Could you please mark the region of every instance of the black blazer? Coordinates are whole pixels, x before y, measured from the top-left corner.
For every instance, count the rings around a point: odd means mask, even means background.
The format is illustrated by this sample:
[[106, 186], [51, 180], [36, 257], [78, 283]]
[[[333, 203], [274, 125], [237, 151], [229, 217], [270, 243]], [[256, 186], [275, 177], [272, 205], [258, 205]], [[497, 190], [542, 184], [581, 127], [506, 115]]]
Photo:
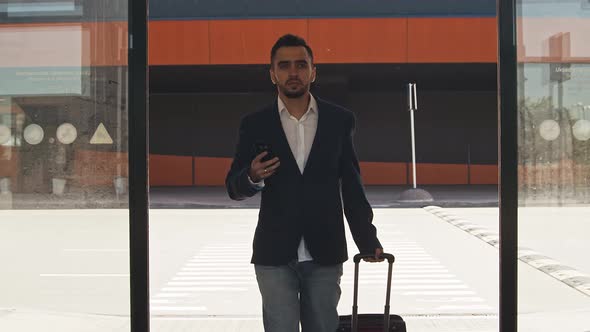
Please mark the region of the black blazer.
[[301, 174], [282, 127], [277, 102], [257, 112], [246, 115], [241, 121], [238, 142], [234, 159], [226, 179], [226, 185], [229, 196], [235, 200], [242, 200], [255, 195], [259, 190], [248, 181], [248, 171], [252, 160], [255, 156], [254, 143], [259, 142], [269, 143], [275, 155], [279, 157], [281, 164], [274, 175], [266, 179], [262, 193], [259, 217], [254, 237], [252, 263], [264, 265], [281, 265], [297, 258], [297, 251], [302, 235], [314, 262], [324, 265], [341, 263], [348, 259], [343, 218], [343, 209], [355, 242], [361, 253], [372, 253], [381, 246], [376, 236], [376, 229], [372, 224], [373, 212], [366, 198], [360, 175], [359, 165], [353, 145], [355, 118], [353, 113], [341, 107], [316, 98], [318, 106], [318, 124], [315, 138], [303, 174]]

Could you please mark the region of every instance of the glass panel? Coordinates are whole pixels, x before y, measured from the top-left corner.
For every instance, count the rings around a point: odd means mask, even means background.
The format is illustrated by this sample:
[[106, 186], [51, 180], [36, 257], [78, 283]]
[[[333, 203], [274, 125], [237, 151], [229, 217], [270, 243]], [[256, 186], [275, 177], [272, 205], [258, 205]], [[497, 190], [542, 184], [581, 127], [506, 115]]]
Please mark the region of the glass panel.
[[129, 287], [127, 165], [127, 84], [127, 1], [44, 0], [4, 1], [0, 2], [0, 257], [3, 263], [0, 288], [0, 331], [129, 331]]
[[[390, 312], [404, 316], [411, 331], [496, 331], [498, 318], [497, 100], [496, 81], [497, 42], [495, 0], [352, 1], [348, 0], [298, 1], [276, 0], [172, 1], [150, 0], [150, 207], [150, 276], [152, 327], [158, 331], [193, 330], [262, 331], [262, 304], [251, 256], [255, 229], [267, 227], [258, 221], [261, 193], [242, 201], [230, 201], [223, 185], [235, 152], [241, 118], [266, 106], [277, 105], [277, 90], [269, 76], [271, 48], [280, 36], [289, 33], [303, 37], [312, 48], [318, 76], [311, 88], [312, 95], [350, 109], [356, 117], [355, 145], [367, 197], [374, 209], [374, 222], [384, 249], [396, 255]], [[386, 264], [362, 264], [359, 311], [365, 313], [382, 313], [385, 300]], [[431, 193], [435, 201], [401, 200], [401, 193], [413, 187], [411, 133], [406, 87], [409, 82], [417, 83], [416, 137], [417, 187]], [[345, 264], [338, 312], [343, 316], [351, 313], [354, 265], [349, 258]], [[343, 129], [335, 122], [324, 124], [336, 134], [319, 140], [320, 162], [310, 167], [327, 168], [339, 164], [321, 163], [321, 155], [342, 151], [334, 142]], [[279, 152], [282, 163], [277, 174], [297, 168], [285, 142], [271, 138], [268, 144], [287, 147]], [[313, 179], [313, 169], [309, 185], [320, 187], [336, 178], [334, 171]], [[287, 222], [297, 212], [273, 205], [284, 216], [275, 222]], [[351, 236], [347, 237], [348, 258], [359, 252]], [[282, 131], [278, 121], [259, 131], [271, 133]], [[281, 237], [285, 228], [271, 226], [268, 231]], [[326, 204], [340, 200], [325, 194]], [[424, 209], [429, 204], [444, 208]], [[336, 197], [337, 187], [330, 193]]]
[[586, 1], [548, 1], [517, 0], [519, 123], [519, 226], [519, 331], [553, 331], [556, 326], [567, 331], [590, 331], [590, 261], [587, 254], [590, 250], [588, 243], [590, 206], [590, 50], [587, 42], [590, 29], [590, 3]]

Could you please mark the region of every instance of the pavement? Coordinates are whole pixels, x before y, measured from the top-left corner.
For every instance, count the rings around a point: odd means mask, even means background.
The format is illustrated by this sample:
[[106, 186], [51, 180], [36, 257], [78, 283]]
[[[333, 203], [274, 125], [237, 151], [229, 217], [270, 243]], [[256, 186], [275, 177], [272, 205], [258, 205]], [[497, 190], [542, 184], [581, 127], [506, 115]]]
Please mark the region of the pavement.
[[[419, 188], [425, 190], [431, 194], [434, 200], [430, 202], [400, 202], [399, 198], [402, 193], [410, 188], [406, 186], [366, 186], [365, 188], [368, 200], [374, 208], [416, 208], [432, 205], [443, 207], [498, 207], [498, 185], [431, 185], [429, 186], [420, 186]], [[150, 189], [150, 207], [156, 209], [180, 209], [203, 208], [258, 208], [260, 203], [260, 194], [243, 201], [234, 201], [229, 198], [224, 187], [155, 187]]]
[[[61, 196], [46, 194], [13, 194], [9, 207], [0, 205], [0, 259], [6, 263], [0, 289], [0, 331], [58, 331], [62, 332], [111, 331], [129, 331], [128, 215], [125, 195], [116, 196], [105, 191], [99, 196], [67, 192]], [[385, 243], [397, 256], [395, 284], [392, 295], [394, 312], [403, 315], [409, 331], [466, 332], [498, 332], [498, 249], [495, 243], [498, 232], [498, 189], [496, 185], [472, 186], [421, 186], [435, 198], [432, 202], [399, 202], [398, 197], [409, 187], [393, 186], [366, 186], [367, 197], [375, 210], [375, 220]], [[260, 196], [239, 202], [230, 200], [223, 187], [156, 187], [150, 189], [150, 281], [152, 310], [151, 323], [152, 331], [168, 332], [185, 331], [261, 331], [260, 303], [249, 263], [251, 239]], [[590, 264], [588, 260], [590, 225], [586, 221], [590, 207], [519, 207], [519, 331], [553, 331], [556, 325], [564, 331], [590, 332]], [[360, 300], [364, 313], [381, 311], [382, 274], [368, 266]], [[351, 279], [343, 279], [342, 315], [349, 313]], [[353, 275], [349, 264], [345, 275]], [[353, 243], [349, 238], [350, 252], [354, 251]], [[422, 271], [419, 279], [415, 275], [419, 267]], [[8, 203], [5, 195], [0, 202]]]
[[[129, 305], [128, 214], [124, 209], [74, 210], [0, 211], [0, 260], [5, 262], [0, 290], [0, 331], [54, 331], [65, 332], [108, 331], [129, 331], [128, 321]], [[260, 297], [250, 261], [252, 236], [256, 223], [257, 209], [156, 209], [150, 211], [150, 290], [152, 331], [165, 332], [190, 331], [210, 332], [227, 331], [262, 331]], [[498, 299], [497, 250], [453, 227], [423, 209], [376, 209], [375, 220], [383, 245], [396, 253], [395, 282], [392, 286], [392, 312], [402, 315], [407, 322], [410, 331], [496, 332]], [[383, 310], [386, 264], [362, 264], [359, 305], [361, 312], [379, 312]], [[339, 311], [343, 316], [351, 312], [353, 264], [349, 261], [345, 267]], [[347, 239], [350, 254], [357, 251], [349, 231]], [[551, 290], [562, 285], [556, 282], [550, 282], [543, 287]], [[570, 302], [581, 296], [575, 293], [566, 299]], [[448, 243], [461, 243], [461, 246], [449, 246]], [[469, 248], [469, 255], [464, 255], [465, 247]]]

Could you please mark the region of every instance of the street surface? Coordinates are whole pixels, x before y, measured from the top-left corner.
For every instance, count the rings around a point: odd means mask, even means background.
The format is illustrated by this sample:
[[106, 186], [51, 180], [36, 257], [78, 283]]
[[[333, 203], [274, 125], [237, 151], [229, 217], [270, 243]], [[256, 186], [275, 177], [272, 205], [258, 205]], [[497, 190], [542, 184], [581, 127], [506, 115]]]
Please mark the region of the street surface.
[[[58, 331], [62, 332], [129, 331], [128, 210], [21, 210], [17, 211], [0, 211], [0, 259], [4, 262], [0, 286], [0, 331]], [[257, 215], [257, 209], [217, 209], [191, 210], [176, 209], [172, 210], [150, 210], [150, 273], [152, 331], [261, 331], [261, 305], [252, 265], [250, 264], [251, 242]], [[425, 209], [410, 209], [375, 209], [375, 223], [386, 251], [395, 254], [391, 312], [402, 315], [407, 321], [409, 331], [498, 331], [498, 249]], [[551, 331], [558, 321], [562, 331], [590, 331], [590, 297], [537, 269], [525, 263], [519, 263], [521, 331]], [[586, 272], [588, 260], [579, 252], [579, 257], [568, 257], [566, 248], [569, 243], [588, 253], [587, 227], [574, 234], [548, 227], [557, 221], [540, 223], [543, 229], [537, 229], [523, 221], [523, 243], [526, 229], [536, 230], [535, 236], [546, 234], [544, 241], [527, 240], [527, 246]], [[359, 312], [378, 313], [383, 311], [387, 263], [361, 263]], [[497, 209], [491, 208], [444, 209], [472, 222], [497, 230]], [[353, 265], [350, 261], [345, 264], [339, 313], [351, 313]], [[568, 239], [557, 246], [546, 239], [561, 236]], [[349, 256], [357, 252], [349, 233]], [[572, 216], [586, 211], [571, 211]]]

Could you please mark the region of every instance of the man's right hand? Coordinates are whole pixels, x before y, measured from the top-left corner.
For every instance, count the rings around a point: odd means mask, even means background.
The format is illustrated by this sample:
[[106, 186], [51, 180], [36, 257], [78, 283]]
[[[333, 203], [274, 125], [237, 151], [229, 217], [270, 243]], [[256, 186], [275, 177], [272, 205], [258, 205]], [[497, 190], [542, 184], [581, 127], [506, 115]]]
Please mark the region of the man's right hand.
[[273, 175], [276, 171], [280, 164], [278, 157], [262, 162], [261, 159], [269, 153], [265, 151], [255, 157], [251, 163], [248, 175], [249, 175], [251, 180], [256, 183], [269, 177]]

